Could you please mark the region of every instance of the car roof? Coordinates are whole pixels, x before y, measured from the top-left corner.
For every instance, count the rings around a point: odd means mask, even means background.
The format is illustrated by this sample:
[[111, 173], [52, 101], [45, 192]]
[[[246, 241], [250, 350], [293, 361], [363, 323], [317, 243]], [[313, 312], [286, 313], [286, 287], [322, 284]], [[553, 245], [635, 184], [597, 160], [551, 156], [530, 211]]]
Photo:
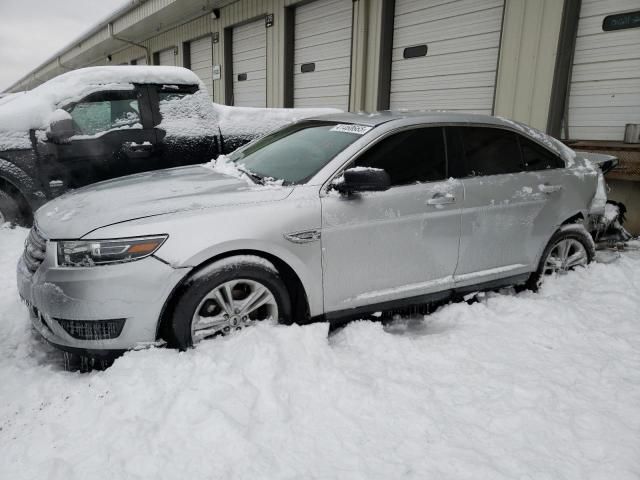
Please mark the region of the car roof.
[[514, 122], [502, 118], [489, 115], [437, 110], [407, 111], [398, 110], [394, 111], [360, 112], [356, 113], [346, 112], [323, 115], [309, 118], [313, 120], [334, 121], [340, 123], [352, 123], [370, 126], [376, 126], [393, 121], [410, 120], [417, 123], [463, 123], [499, 125], [512, 128], [514, 127]]
[[329, 121], [339, 123], [354, 123], [373, 127], [392, 122], [398, 122], [401, 127], [405, 121], [409, 124], [449, 124], [478, 125], [502, 127], [525, 135], [536, 142], [545, 146], [561, 156], [571, 166], [575, 157], [575, 152], [558, 140], [536, 129], [522, 123], [498, 116], [450, 111], [434, 110], [424, 110], [422, 111], [388, 111], [349, 113], [351, 112], [338, 113], [312, 117], [306, 120]]

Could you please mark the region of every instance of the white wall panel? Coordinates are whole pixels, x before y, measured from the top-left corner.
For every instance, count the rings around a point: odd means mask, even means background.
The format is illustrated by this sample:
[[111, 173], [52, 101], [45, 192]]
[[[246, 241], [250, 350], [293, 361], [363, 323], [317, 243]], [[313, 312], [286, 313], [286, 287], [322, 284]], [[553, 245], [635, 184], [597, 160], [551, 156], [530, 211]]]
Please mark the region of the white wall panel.
[[582, 0], [571, 79], [566, 137], [573, 139], [600, 140], [623, 140], [625, 123], [640, 123], [640, 28], [604, 32], [601, 23], [607, 15], [623, 12], [640, 7], [638, 0]]
[[[492, 113], [497, 65], [499, 53], [503, 8], [503, 0], [461, 0], [450, 2], [439, 0], [396, 0], [393, 40], [390, 105], [392, 109], [440, 109], [470, 111], [488, 114]], [[405, 48], [427, 44], [427, 56], [404, 58]]]
[[233, 105], [240, 106], [267, 107], [267, 57], [265, 20], [262, 18], [250, 23], [238, 26], [233, 28], [232, 39]]
[[[295, 8], [294, 39], [294, 107], [330, 107], [348, 110], [351, 72], [352, 20], [353, 12], [353, 0], [317, 0]], [[304, 64], [313, 65], [314, 70], [302, 73], [301, 69]]]
[[201, 79], [205, 86], [210, 97], [213, 98], [213, 91], [212, 68], [213, 63], [212, 42], [211, 36], [206, 36], [206, 37], [199, 39], [190, 42], [189, 46], [190, 54], [190, 69]]
[[176, 61], [175, 48], [171, 48], [160, 51], [158, 57], [159, 61], [159, 65], [172, 66], [176, 66]]

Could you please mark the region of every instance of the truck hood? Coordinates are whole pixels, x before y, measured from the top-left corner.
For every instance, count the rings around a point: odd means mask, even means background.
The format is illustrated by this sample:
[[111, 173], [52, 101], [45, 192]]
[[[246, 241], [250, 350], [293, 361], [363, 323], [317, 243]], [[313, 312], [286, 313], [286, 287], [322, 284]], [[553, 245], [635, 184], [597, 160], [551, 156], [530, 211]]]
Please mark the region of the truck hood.
[[103, 182], [69, 192], [46, 204], [36, 212], [35, 223], [43, 235], [50, 239], [77, 239], [100, 227], [142, 218], [184, 211], [253, 203], [258, 203], [282, 200], [291, 193], [293, 187], [282, 187], [253, 185], [243, 179], [219, 173], [204, 165], [197, 165], [143, 173]]

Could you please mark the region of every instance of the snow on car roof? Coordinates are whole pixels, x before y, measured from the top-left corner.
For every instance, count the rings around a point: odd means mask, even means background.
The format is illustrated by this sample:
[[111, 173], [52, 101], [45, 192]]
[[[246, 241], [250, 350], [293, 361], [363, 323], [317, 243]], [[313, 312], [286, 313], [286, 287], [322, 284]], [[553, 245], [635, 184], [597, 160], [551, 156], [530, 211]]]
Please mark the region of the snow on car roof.
[[0, 131], [23, 132], [33, 129], [42, 129], [47, 127], [52, 112], [66, 103], [79, 100], [94, 90], [102, 89], [106, 86], [116, 89], [133, 88], [133, 84], [137, 83], [201, 85], [201, 81], [192, 71], [180, 67], [158, 66], [101, 66], [73, 70], [58, 76], [52, 79], [5, 104], [0, 107]]

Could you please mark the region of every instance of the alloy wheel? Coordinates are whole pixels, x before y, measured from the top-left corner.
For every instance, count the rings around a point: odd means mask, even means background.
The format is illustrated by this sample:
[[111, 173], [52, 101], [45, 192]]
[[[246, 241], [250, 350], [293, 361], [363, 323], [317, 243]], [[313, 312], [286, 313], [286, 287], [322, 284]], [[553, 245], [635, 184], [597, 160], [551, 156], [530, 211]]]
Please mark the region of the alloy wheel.
[[543, 272], [544, 275], [559, 274], [564, 274], [573, 269], [579, 266], [585, 266], [589, 263], [589, 258], [586, 250], [583, 244], [578, 240], [571, 238], [566, 238], [557, 242], [550, 251], [545, 261]]
[[191, 324], [192, 341], [194, 345], [206, 338], [233, 333], [256, 323], [272, 319], [278, 320], [278, 306], [274, 294], [264, 285], [258, 281], [247, 279], [237, 279], [220, 284], [205, 295], [195, 310]]

